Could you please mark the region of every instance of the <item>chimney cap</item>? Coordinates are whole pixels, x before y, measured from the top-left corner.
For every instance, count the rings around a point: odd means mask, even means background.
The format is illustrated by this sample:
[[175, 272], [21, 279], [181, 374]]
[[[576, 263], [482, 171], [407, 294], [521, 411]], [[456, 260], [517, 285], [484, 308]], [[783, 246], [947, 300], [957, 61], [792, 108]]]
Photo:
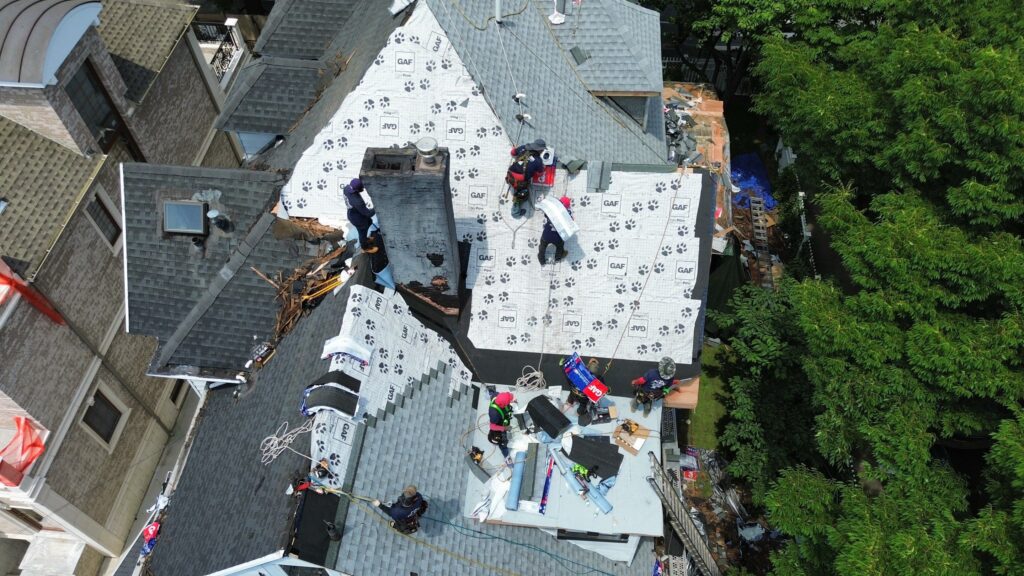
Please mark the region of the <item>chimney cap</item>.
[[435, 138], [427, 136], [420, 139], [415, 143], [415, 147], [419, 153], [425, 156], [431, 156], [436, 154], [438, 142]]

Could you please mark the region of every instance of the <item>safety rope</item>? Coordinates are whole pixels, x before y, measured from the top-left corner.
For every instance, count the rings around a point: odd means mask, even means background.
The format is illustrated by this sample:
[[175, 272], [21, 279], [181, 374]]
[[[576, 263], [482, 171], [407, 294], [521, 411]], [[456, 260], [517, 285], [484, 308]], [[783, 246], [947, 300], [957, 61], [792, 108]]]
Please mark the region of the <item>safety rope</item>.
[[311, 457], [295, 450], [289, 446], [301, 435], [312, 431], [314, 426], [314, 418], [309, 418], [304, 425], [288, 431], [288, 421], [283, 422], [274, 434], [268, 436], [262, 441], [260, 446], [261, 456], [261, 461], [264, 465], [268, 465], [281, 455], [285, 450], [289, 450], [313, 462], [315, 462]]

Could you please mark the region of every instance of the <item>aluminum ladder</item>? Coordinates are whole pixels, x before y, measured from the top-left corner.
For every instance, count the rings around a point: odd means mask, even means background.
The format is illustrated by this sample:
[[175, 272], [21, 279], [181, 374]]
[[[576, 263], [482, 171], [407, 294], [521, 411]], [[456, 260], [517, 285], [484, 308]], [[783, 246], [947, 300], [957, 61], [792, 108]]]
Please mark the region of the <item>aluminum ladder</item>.
[[720, 571], [712, 556], [706, 541], [697, 529], [672, 480], [664, 470], [653, 452], [648, 452], [651, 465], [651, 475], [647, 479], [649, 483], [661, 500], [667, 512], [670, 523], [673, 529], [680, 538], [688, 555], [694, 559], [698, 572], [704, 576], [720, 576]]
[[767, 289], [774, 289], [774, 283], [772, 273], [772, 262], [768, 240], [768, 231], [764, 199], [752, 193], [749, 193], [754, 242], [757, 259], [757, 265], [760, 277], [760, 287]]

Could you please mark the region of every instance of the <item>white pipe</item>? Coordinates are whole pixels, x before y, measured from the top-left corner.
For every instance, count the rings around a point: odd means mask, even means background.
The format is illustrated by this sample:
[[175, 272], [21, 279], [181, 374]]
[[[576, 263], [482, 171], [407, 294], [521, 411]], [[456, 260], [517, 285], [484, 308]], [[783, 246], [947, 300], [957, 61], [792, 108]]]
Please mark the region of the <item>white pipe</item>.
[[502, 21], [502, 13], [501, 15], [502, 8], [502, 4], [501, 0], [494, 0], [494, 15], [496, 23], [500, 24]]

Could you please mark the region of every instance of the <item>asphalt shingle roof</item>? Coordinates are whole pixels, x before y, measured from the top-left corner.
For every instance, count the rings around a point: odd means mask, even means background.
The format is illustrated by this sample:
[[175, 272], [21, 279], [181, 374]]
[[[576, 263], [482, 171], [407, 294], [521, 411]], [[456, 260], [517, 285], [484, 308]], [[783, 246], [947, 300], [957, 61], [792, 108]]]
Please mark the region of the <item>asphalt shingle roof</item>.
[[660, 25], [657, 13], [622, 0], [590, 0], [578, 7], [567, 4], [566, 23], [551, 27], [564, 51], [577, 46], [586, 51], [591, 57], [575, 67], [590, 90], [604, 92], [660, 92], [662, 87], [660, 56]]
[[216, 123], [218, 128], [244, 132], [284, 134], [299, 120], [319, 93], [329, 81], [330, 75], [321, 61], [299, 60], [264, 56], [241, 69], [235, 84]]
[[[274, 203], [284, 178], [278, 174], [246, 170], [123, 164], [126, 271], [129, 331], [157, 337], [161, 343], [153, 369], [163, 371], [165, 366], [195, 366], [212, 369], [241, 370], [255, 337], [261, 341], [270, 338], [277, 310], [276, 290], [249, 269], [252, 265], [269, 275], [281, 271], [288, 273], [305, 260], [305, 247], [296, 241], [275, 239], [269, 229], [274, 219], [267, 211]], [[209, 206], [229, 217], [235, 229], [226, 233], [211, 226], [202, 254], [192, 243], [190, 235], [163, 234], [161, 219], [163, 200], [192, 198], [201, 193]]]
[[[433, 382], [427, 383], [389, 417], [366, 429], [352, 490], [356, 494], [393, 500], [407, 484], [414, 483], [430, 504], [427, 516], [480, 531], [485, 535], [467, 532], [446, 524], [425, 519], [415, 536], [434, 547], [524, 576], [546, 576], [565, 573], [650, 574], [654, 558], [651, 540], [643, 540], [631, 566], [611, 561], [602, 556], [557, 539], [535, 528], [481, 524], [461, 517], [468, 471], [465, 453], [458, 440], [465, 432], [473, 427], [476, 411], [472, 406], [472, 394], [460, 394], [457, 400], [447, 397], [450, 374], [439, 373]], [[393, 532], [376, 512], [349, 505], [336, 567], [343, 572], [360, 576], [371, 574], [495, 574], [493, 570], [416, 543]]]
[[[255, 374], [252, 387], [235, 400], [231, 390], [210, 392], [202, 413], [186, 466], [172, 496], [168, 514], [163, 522], [160, 539], [149, 562], [153, 576], [200, 576], [261, 557], [284, 548], [287, 543], [296, 500], [284, 492], [292, 478], [308, 471], [308, 460], [287, 449], [267, 467], [260, 463], [260, 444], [265, 437], [275, 433], [282, 422], [288, 421], [290, 428], [301, 426], [305, 419], [298, 411], [304, 387], [329, 370], [329, 361], [319, 359], [324, 340], [336, 334], [347, 303], [349, 290], [347, 286], [335, 296], [330, 296], [281, 341], [277, 354], [266, 367]], [[294, 446], [300, 451], [308, 450], [308, 436], [301, 435]], [[365, 282], [365, 276], [357, 274], [351, 282]]]
[[91, 177], [104, 161], [102, 157], [88, 159], [5, 118], [0, 118], [0, 195], [8, 200], [8, 206], [0, 216], [0, 254], [30, 263], [26, 276], [31, 277], [54, 241], [65, 220], [80, 200]]
[[139, 103], [161, 69], [198, 9], [194, 6], [169, 0], [103, 0], [103, 8], [100, 14], [99, 32], [128, 89], [126, 97]]
[[267, 19], [266, 24], [253, 49], [258, 54], [298, 59], [315, 60], [321, 57], [358, 8], [363, 4], [362, 0], [278, 0]]
[[[551, 143], [564, 161], [571, 158], [641, 164], [665, 164], [667, 155], [662, 118], [659, 105], [643, 127], [593, 94], [607, 89], [619, 77], [623, 78], [620, 88], [630, 92], [661, 90], [661, 66], [652, 64], [660, 55], [650, 39], [658, 34], [656, 15], [622, 0], [599, 0], [593, 9], [588, 1], [580, 17], [579, 39], [593, 56], [578, 69], [569, 51], [572, 47], [560, 43], [559, 38], [572, 32], [573, 18], [558, 27], [547, 22], [552, 4], [546, 0], [528, 0], [521, 12], [504, 17], [500, 33], [492, 21], [493, 2], [461, 3], [457, 8], [445, 0], [426, 0], [429, 6], [474, 79], [483, 86], [486, 98], [516, 142], [528, 142], [540, 137]], [[511, 97], [517, 92], [526, 93], [524, 112], [532, 116], [528, 124], [522, 124], [514, 117], [521, 111]], [[600, 28], [614, 21], [613, 14], [619, 14], [619, 28], [605, 32]]]

